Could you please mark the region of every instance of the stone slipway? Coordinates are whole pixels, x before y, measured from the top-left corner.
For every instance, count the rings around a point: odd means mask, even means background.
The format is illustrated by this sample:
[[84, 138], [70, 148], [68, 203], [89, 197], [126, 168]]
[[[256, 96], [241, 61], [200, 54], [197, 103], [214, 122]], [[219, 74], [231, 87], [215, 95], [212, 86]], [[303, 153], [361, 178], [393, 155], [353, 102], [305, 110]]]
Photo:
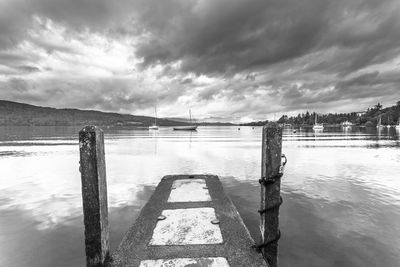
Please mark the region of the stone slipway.
[[217, 176], [209, 175], [174, 175], [164, 177], [161, 181], [150, 199], [141, 212], [134, 225], [130, 228], [117, 249], [111, 256], [108, 266], [121, 266], [150, 267], [173, 266], [177, 267], [186, 266], [222, 267], [227, 266], [268, 266], [261, 255], [251, 247], [254, 243], [234, 205], [224, 192], [221, 182]]

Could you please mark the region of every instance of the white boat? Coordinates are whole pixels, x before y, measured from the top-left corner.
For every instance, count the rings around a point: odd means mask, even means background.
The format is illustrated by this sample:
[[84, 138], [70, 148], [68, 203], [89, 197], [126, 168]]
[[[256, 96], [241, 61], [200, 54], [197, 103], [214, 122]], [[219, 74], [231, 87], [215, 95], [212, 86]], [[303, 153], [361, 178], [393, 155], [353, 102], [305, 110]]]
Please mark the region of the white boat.
[[395, 125], [396, 130], [397, 129], [400, 129], [400, 118], [399, 116], [398, 123], [399, 124]]
[[157, 110], [155, 105], [155, 121], [153, 125], [149, 126], [149, 128], [147, 129], [152, 130], [158, 130], [159, 128], [157, 124]]
[[323, 124], [317, 124], [313, 126], [313, 129], [316, 130], [323, 130], [324, 128]]
[[313, 127], [314, 130], [323, 130], [324, 128], [323, 124], [321, 123], [317, 123], [317, 114], [315, 114], [315, 123]]
[[348, 121], [344, 121], [344, 123], [343, 121], [341, 125], [344, 127], [354, 126], [352, 125], [354, 124]]
[[377, 126], [375, 127], [380, 128], [387, 127], [383, 125], [381, 123], [381, 116], [380, 114]]
[[[177, 126], [173, 127], [173, 130], [190, 131], [195, 131], [197, 128], [197, 126], [193, 125], [189, 125], [187, 126]], [[192, 124], [192, 121], [191, 110], [189, 110], [190, 124]]]

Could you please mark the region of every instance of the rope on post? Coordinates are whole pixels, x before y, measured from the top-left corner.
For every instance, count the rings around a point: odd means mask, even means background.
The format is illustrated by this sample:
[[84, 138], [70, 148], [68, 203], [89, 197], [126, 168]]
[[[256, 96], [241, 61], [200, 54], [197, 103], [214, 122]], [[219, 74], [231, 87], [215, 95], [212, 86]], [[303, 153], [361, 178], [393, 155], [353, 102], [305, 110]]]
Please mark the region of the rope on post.
[[283, 169], [285, 166], [287, 162], [287, 156], [286, 158], [285, 154], [281, 154], [283, 155], [281, 156], [284, 160], [284, 162], [282, 163], [278, 174], [267, 177], [269, 178], [263, 177], [260, 180], [259, 178], [259, 183], [264, 185], [264, 186], [269, 184], [273, 184], [274, 183], [283, 176]]
[[263, 178], [259, 179], [259, 183], [265, 186], [271, 184], [275, 183], [278, 180], [283, 176], [283, 173], [279, 173], [279, 174], [274, 175], [267, 178], [265, 177], [261, 177]]
[[[283, 168], [286, 164], [287, 162], [287, 158], [284, 153], [281, 157], [285, 159], [283, 163], [281, 165], [280, 173], [276, 175], [272, 176], [267, 179], [263, 178], [259, 179], [259, 183], [265, 186], [274, 183], [283, 176]], [[281, 232], [278, 228], [278, 233], [275, 238], [272, 239], [264, 243], [258, 244], [253, 245], [253, 248], [256, 248], [259, 253], [261, 253], [261, 248], [265, 247], [274, 242], [276, 242], [280, 239], [281, 235]], [[273, 204], [263, 209], [259, 209], [258, 212], [261, 215], [268, 211], [273, 209], [278, 208], [282, 205], [283, 201], [283, 199], [280, 195], [279, 201], [275, 204]]]
[[283, 169], [287, 162], [287, 158], [282, 152], [282, 128], [276, 123], [272, 122], [263, 127], [262, 138], [262, 162], [261, 179], [258, 180], [261, 185], [261, 202], [259, 211], [261, 219], [260, 222], [261, 238], [261, 242], [253, 246], [257, 251], [262, 253], [264, 258], [270, 267], [277, 267], [278, 263], [278, 241], [281, 236], [279, 228], [279, 208], [283, 201], [280, 195], [280, 189], [281, 179], [283, 175]]
[[263, 209], [259, 209], [258, 212], [259, 214], [260, 212], [260, 215], [264, 213], [269, 210], [280, 207], [282, 205], [283, 201], [282, 197], [280, 197], [280, 201], [279, 202], [268, 207]]
[[257, 244], [253, 245], [253, 249], [254, 247], [260, 254], [261, 252], [261, 248], [267, 247], [269, 245], [273, 243], [278, 241], [280, 239], [281, 235], [281, 231], [279, 230], [278, 229], [278, 233], [275, 238], [272, 239], [267, 241], [267, 242], [261, 244]]

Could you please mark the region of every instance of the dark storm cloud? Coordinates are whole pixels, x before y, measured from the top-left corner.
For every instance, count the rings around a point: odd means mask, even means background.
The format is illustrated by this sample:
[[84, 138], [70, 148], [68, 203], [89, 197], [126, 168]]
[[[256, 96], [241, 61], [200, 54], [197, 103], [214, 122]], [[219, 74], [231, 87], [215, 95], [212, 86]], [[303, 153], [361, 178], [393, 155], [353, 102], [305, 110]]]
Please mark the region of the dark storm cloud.
[[167, 63], [182, 60], [182, 70], [200, 73], [232, 73], [288, 60], [316, 51], [336, 47], [340, 51], [334, 56], [341, 58], [339, 63], [333, 57], [331, 62], [322, 62], [318, 67], [335, 68], [336, 72], [350, 72], [361, 68], [369, 64], [382, 62], [399, 53], [400, 33], [400, 24], [399, 7], [395, 0], [378, 1], [374, 0], [360, 1], [356, 0], [336, 1], [304, 0], [291, 0], [273, 1], [260, 0], [180, 1], [166, 0], [160, 1], [141, 1], [136, 14], [136, 18], [151, 36], [138, 47], [137, 55], [143, 58], [145, 66], [158, 63]]
[[[353, 101], [360, 101], [363, 99], [372, 99], [374, 104], [377, 98], [391, 103], [396, 101], [392, 100], [399, 96], [400, 73], [387, 75], [383, 78], [378, 71], [363, 74], [350, 78], [337, 81], [332, 81], [331, 83], [321, 82], [308, 82], [298, 86], [282, 87], [276, 97], [283, 108], [283, 110], [292, 109], [296, 110], [307, 109], [311, 107], [321, 109], [332, 108], [333, 105], [339, 101], [350, 101], [351, 105], [357, 107], [357, 103]], [[357, 108], [352, 108], [353, 111]]]
[[[144, 66], [159, 62], [164, 63], [178, 60], [182, 60], [182, 69], [198, 73], [227, 72], [234, 72], [260, 65], [270, 64], [301, 55], [316, 45], [325, 23], [323, 18], [328, 2], [315, 0], [295, 1], [231, 1], [191, 1], [184, 3], [176, 1], [149, 1], [148, 8], [138, 15], [147, 31], [153, 34], [150, 39], [142, 43], [138, 50], [137, 55], [144, 58]], [[149, 12], [146, 10], [162, 9], [168, 6], [168, 12]]]
[[133, 1], [125, 0], [112, 1], [106, 0], [38, 0], [32, 1], [14, 0], [12, 1], [0, 1], [0, 48], [9, 48], [15, 46], [27, 37], [28, 31], [32, 29], [32, 20], [34, 16], [37, 16], [50, 19], [65, 26], [70, 30], [86, 30], [102, 32], [106, 33], [112, 29], [120, 27], [129, 21], [133, 7]]
[[35, 61], [40, 57], [31, 54], [27, 54], [11, 52], [4, 52], [0, 51], [0, 64], [3, 65], [9, 65], [14, 67], [23, 64], [23, 62], [30, 61]]
[[203, 89], [200, 93], [199, 91], [198, 98], [200, 100], [210, 100], [215, 98], [221, 92], [221, 88], [218, 86], [212, 86], [205, 89]]
[[12, 78], [11, 80], [10, 78], [9, 85], [11, 89], [12, 87], [12, 91], [20, 93], [24, 93], [28, 91], [29, 84], [23, 79], [16, 78]]
[[191, 84], [193, 80], [190, 78], [185, 78], [183, 79], [182, 79], [180, 83], [183, 84]]
[[24, 66], [18, 66], [17, 69], [23, 72], [30, 73], [36, 72], [40, 72], [40, 69], [38, 67], [26, 65], [22, 65]]
[[377, 77], [378, 79], [379, 72], [377, 71], [369, 73], [368, 73], [343, 81], [337, 83], [336, 87], [341, 88], [345, 88], [353, 86], [372, 85], [376, 84], [378, 80]]
[[[336, 91], [335, 99], [345, 98], [354, 99], [358, 99], [370, 97], [371, 98], [373, 97], [378, 98], [381, 96], [387, 96], [391, 97], [395, 100], [399, 95], [400, 76], [400, 72], [394, 73], [387, 73], [382, 75], [378, 71], [374, 71], [376, 72], [367, 73], [345, 80], [338, 82], [335, 87]], [[333, 100], [331, 97], [325, 101]]]
[[[19, 101], [24, 102], [39, 102], [44, 100], [44, 97], [41, 92], [36, 91], [35, 85], [24, 79], [18, 78], [12, 78], [5, 82], [0, 82], [0, 99], [7, 99]], [[44, 96], [47, 97], [49, 96]]]
[[[165, 64], [181, 60], [181, 70], [199, 73], [223, 73], [232, 74], [248, 69], [255, 69], [300, 57], [306, 54], [334, 47], [338, 49], [333, 57], [310, 62], [308, 69], [312, 71], [328, 71], [343, 75], [368, 65], [383, 62], [400, 53], [400, 25], [399, 6], [395, 0], [346, 0], [332, 1], [310, 0], [224, 0], [214, 1], [188, 0], [184, 1], [172, 0], [125, 0], [119, 1], [97, 0], [44, 0], [28, 1], [17, 0], [0, 2], [0, 48], [13, 47], [25, 38], [35, 15], [44, 17], [66, 26], [68, 30], [87, 30], [113, 34], [141, 34], [142, 38], [136, 50], [136, 55], [143, 58], [143, 67], [158, 63]], [[72, 49], [68, 47], [49, 43], [44, 40], [35, 40], [36, 44], [50, 51]]]

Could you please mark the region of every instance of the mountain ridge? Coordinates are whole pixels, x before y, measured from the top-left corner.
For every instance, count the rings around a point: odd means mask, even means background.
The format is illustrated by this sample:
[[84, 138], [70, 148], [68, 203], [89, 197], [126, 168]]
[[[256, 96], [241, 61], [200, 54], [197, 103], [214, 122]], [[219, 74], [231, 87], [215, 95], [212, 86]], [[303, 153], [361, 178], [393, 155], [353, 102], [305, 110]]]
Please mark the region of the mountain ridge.
[[[6, 100], [0, 100], [0, 125], [7, 126], [67, 126], [92, 124], [100, 126], [139, 126], [146, 127], [153, 124], [155, 117], [128, 114], [124, 114], [113, 112], [105, 112], [92, 109], [88, 110], [73, 108], [59, 108], [39, 106]], [[159, 118], [156, 123], [160, 126], [167, 126], [188, 125], [184, 122]]]

